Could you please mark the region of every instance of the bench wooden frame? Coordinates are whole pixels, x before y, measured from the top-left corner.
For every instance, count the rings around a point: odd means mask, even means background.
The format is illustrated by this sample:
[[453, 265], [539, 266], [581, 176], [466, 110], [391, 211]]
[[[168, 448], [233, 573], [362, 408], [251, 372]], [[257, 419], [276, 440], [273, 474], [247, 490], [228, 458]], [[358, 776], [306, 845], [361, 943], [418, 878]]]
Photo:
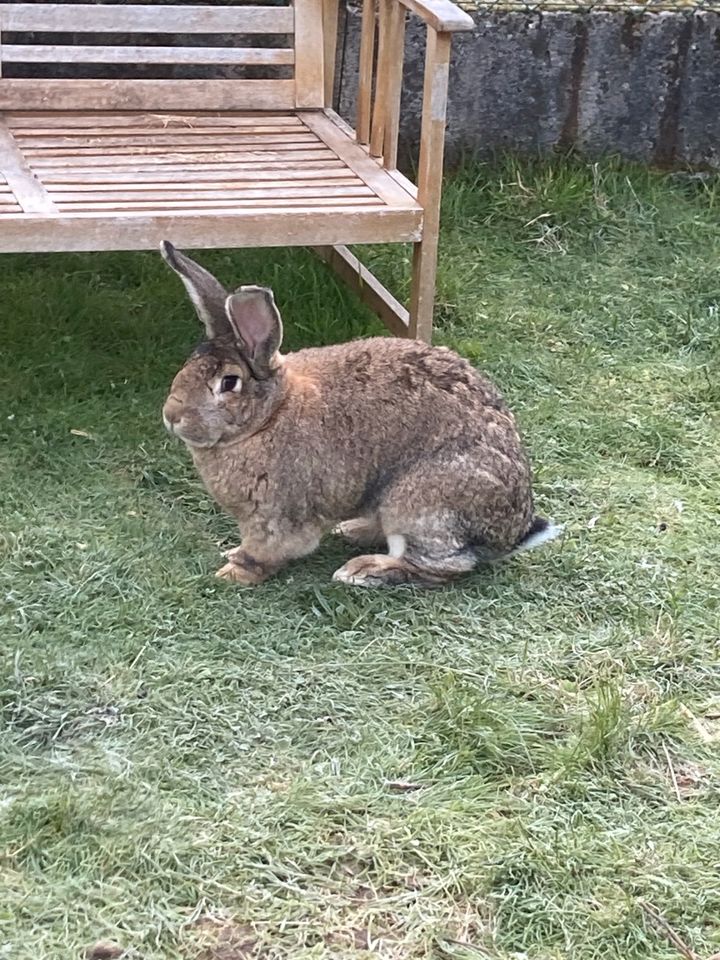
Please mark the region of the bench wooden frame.
[[[189, 248], [304, 245], [312, 247], [351, 286], [395, 334], [431, 340], [451, 36], [454, 31], [473, 29], [473, 20], [448, 0], [363, 0], [356, 131], [332, 111], [339, 0], [290, 0], [287, 6], [222, 5], [205, 1], [192, 6], [37, 3], [0, 3], [0, 252], [149, 249], [165, 238]], [[428, 25], [417, 187], [397, 170], [405, 23], [409, 11]], [[411, 241], [414, 246], [409, 307], [404, 307], [358, 260], [349, 245]], [[66, 41], [69, 34], [108, 34], [108, 44]], [[60, 63], [82, 75], [68, 79], [53, 75]], [[171, 34], [191, 35], [193, 45], [178, 46]], [[202, 70], [201, 78], [177, 78], [178, 72]], [[51, 71], [44, 79], [27, 78], [36, 69]], [[170, 77], [146, 77], [165, 68]], [[285, 34], [285, 45], [272, 39]]]

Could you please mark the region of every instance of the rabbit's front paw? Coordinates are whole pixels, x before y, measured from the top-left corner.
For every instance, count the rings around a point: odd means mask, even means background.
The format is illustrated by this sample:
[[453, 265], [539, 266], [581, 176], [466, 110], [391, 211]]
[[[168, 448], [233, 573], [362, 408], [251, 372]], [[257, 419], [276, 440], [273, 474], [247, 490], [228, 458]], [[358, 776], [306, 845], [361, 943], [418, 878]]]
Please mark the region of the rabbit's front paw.
[[231, 581], [241, 585], [250, 586], [257, 585], [270, 577], [275, 570], [257, 561], [239, 548], [228, 553], [232, 555], [232, 560], [217, 571], [216, 577]]

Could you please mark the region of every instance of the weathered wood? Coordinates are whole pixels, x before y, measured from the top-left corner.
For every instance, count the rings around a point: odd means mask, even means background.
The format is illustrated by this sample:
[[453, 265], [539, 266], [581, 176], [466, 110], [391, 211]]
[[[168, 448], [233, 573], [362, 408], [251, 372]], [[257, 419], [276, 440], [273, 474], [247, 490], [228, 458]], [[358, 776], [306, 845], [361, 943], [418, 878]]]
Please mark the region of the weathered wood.
[[168, 110], [189, 109], [212, 110], [257, 108], [267, 110], [292, 108], [295, 104], [295, 83], [291, 80], [90, 80], [68, 79], [46, 80], [24, 79], [3, 79], [0, 85], [0, 110], [95, 110]]
[[307, 196], [344, 195], [347, 191], [342, 188], [351, 187], [366, 196], [372, 192], [360, 181], [353, 177], [313, 180], [276, 179], [269, 181], [244, 180], [240, 179], [218, 182], [199, 180], [184, 181], [154, 180], [136, 182], [118, 181], [107, 183], [89, 182], [43, 181], [48, 192], [56, 199], [61, 193], [65, 198], [92, 195], [102, 199], [108, 197], [132, 196], [141, 199], [151, 196], [194, 195], [207, 195], [212, 199], [221, 199], [223, 195], [234, 196], [247, 195], [251, 190], [267, 196], [284, 193], [288, 190], [304, 189]]
[[169, 154], [162, 156], [96, 156], [85, 158], [73, 156], [65, 157], [33, 158], [32, 167], [37, 170], [87, 169], [110, 167], [121, 169], [148, 169], [194, 165], [198, 171], [206, 170], [206, 165], [210, 167], [233, 167], [251, 169], [270, 163], [277, 163], [286, 166], [311, 161], [333, 160], [335, 155], [328, 149], [311, 149], [303, 152], [292, 152], [277, 150], [268, 150], [249, 153], [219, 153], [210, 155], [193, 153]]
[[420, 17], [435, 31], [444, 32], [471, 31], [475, 26], [473, 19], [459, 7], [450, 0], [398, 0], [411, 11]]
[[379, 8], [378, 56], [374, 90], [375, 90], [369, 146], [370, 157], [378, 158], [382, 157], [387, 111], [387, 101], [390, 93], [389, 84], [391, 68], [390, 57], [390, 30], [391, 6], [395, 4], [398, 0], [378, 0]]
[[295, 105], [300, 108], [318, 108], [324, 106], [325, 94], [324, 57], [324, 48], [321, 28], [323, 15], [323, 0], [295, 0]]
[[389, 176], [399, 185], [412, 197], [417, 200], [418, 193], [417, 186], [396, 169], [391, 169], [387, 171]]
[[307, 206], [295, 208], [290, 215], [287, 209], [235, 211], [210, 215], [199, 212], [191, 213], [129, 214], [124, 217], [110, 217], [105, 213], [84, 214], [78, 213], [52, 217], [3, 216], [0, 232], [0, 252], [34, 252], [156, 249], [161, 240], [170, 238], [174, 244], [191, 248], [284, 246], [302, 246], [417, 241], [420, 236], [421, 211], [383, 207], [379, 209], [336, 206], [325, 210]]
[[88, 142], [110, 144], [113, 140], [136, 141], [140, 143], [153, 143], [160, 140], [175, 143], [197, 143], [217, 137], [222, 140], [237, 140], [243, 137], [263, 136], [273, 140], [278, 133], [290, 141], [307, 133], [298, 121], [298, 126], [266, 126], [188, 127], [173, 126], [169, 127], [154, 126], [150, 127], [50, 127], [43, 129], [42, 125], [31, 129], [8, 124], [15, 138], [30, 146], [34, 143], [81, 143]]
[[31, 3], [0, 3], [0, 21], [5, 31], [63, 32], [123, 33], [240, 34], [284, 34], [293, 32], [293, 9], [289, 6], [223, 6], [210, 4], [189, 6], [153, 4], [118, 5]]
[[389, 65], [387, 77], [387, 92], [385, 106], [384, 131], [382, 156], [385, 168], [394, 169], [397, 164], [397, 156], [404, 57], [404, 45], [406, 12], [404, 7], [396, 0], [390, 8], [388, 16], [388, 57]]
[[89, 177], [102, 173], [118, 173], [126, 176], [133, 173], [142, 174], [170, 173], [179, 174], [185, 171], [194, 177], [203, 177], [210, 173], [255, 175], [258, 170], [275, 170], [304, 169], [310, 167], [328, 169], [347, 169], [329, 151], [312, 153], [302, 156], [294, 154], [289, 158], [287, 154], [263, 154], [242, 160], [233, 158], [222, 160], [204, 160], [202, 164], [180, 159], [161, 159], [144, 157], [142, 161], [129, 157], [121, 158], [127, 162], [116, 161], [111, 157], [93, 157], [94, 163], [66, 161], [48, 162], [33, 162], [32, 168], [44, 176], [62, 176], [68, 173], [75, 173]]
[[278, 200], [304, 198], [322, 200], [336, 198], [374, 197], [371, 190], [363, 184], [352, 181], [348, 184], [330, 185], [324, 182], [312, 185], [283, 187], [275, 185], [234, 187], [226, 183], [219, 188], [201, 188], [196, 184], [179, 185], [149, 186], [142, 190], [135, 189], [132, 185], [126, 185], [124, 189], [112, 189], [97, 187], [90, 189], [86, 185], [79, 189], [71, 189], [66, 185], [63, 189], [49, 188], [50, 198], [57, 204], [66, 203], [107, 202], [121, 205], [130, 204], [135, 201], [154, 202], [161, 206], [167, 201], [204, 200], [225, 200], [230, 207], [237, 201], [248, 200]]
[[418, 172], [418, 201], [424, 210], [423, 239], [415, 245], [413, 256], [410, 310], [410, 335], [431, 342], [436, 275], [445, 126], [451, 38], [450, 33], [438, 33], [429, 29], [426, 53], [420, 152]]
[[119, 170], [150, 169], [157, 167], [185, 167], [199, 171], [208, 168], [236, 167], [240, 169], [251, 169], [269, 163], [284, 163], [286, 167], [318, 160], [322, 161], [336, 159], [331, 150], [311, 148], [300, 151], [267, 148], [255, 151], [229, 151], [205, 153], [186, 153], [172, 152], [141, 155], [135, 154], [83, 156], [72, 155], [61, 157], [29, 157], [30, 166], [38, 170], [62, 170], [73, 169], [92, 170], [104, 167], [114, 167]]
[[[386, 174], [406, 191], [413, 199], [417, 199], [417, 186], [413, 183], [397, 169], [386, 169]], [[326, 108], [324, 113], [333, 124], [351, 140], [357, 141], [355, 131], [350, 127], [346, 121], [330, 108]], [[367, 145], [359, 144], [360, 148], [369, 155], [369, 150]]]
[[[386, 168], [386, 174], [405, 190], [413, 199], [417, 199], [417, 186], [413, 183], [398, 170], [393, 168], [389, 169]], [[355, 140], [355, 131], [348, 125], [346, 121], [330, 108], [326, 108], [324, 113], [333, 124], [351, 140]], [[360, 145], [361, 149], [369, 153], [367, 145]]]
[[293, 198], [233, 199], [208, 200], [203, 198], [145, 200], [129, 201], [102, 201], [90, 199], [69, 203], [56, 203], [60, 213], [71, 211], [105, 211], [118, 221], [117, 226], [121, 228], [123, 219], [129, 214], [139, 211], [154, 211], [160, 213], [176, 210], [225, 211], [230, 212], [237, 211], [239, 216], [242, 210], [256, 211], [265, 208], [289, 208], [298, 207], [318, 209], [323, 207], [344, 208], [368, 207], [377, 209], [382, 203], [374, 197], [351, 197], [340, 199], [330, 197], [312, 198]]
[[352, 141], [357, 142], [356, 131], [335, 111], [331, 107], [326, 107], [323, 112], [334, 125]]
[[15, 138], [27, 156], [54, 154], [58, 151], [80, 157], [95, 153], [99, 154], [128, 152], [145, 153], [179, 151], [187, 147], [198, 154], [208, 150], [272, 150], [279, 147], [295, 150], [307, 150], [307, 144], [317, 144], [317, 139], [305, 131], [289, 134], [253, 134], [246, 136], [227, 134], [216, 137], [153, 136], [149, 137], [130, 136], [126, 137], [25, 137], [15, 134]]
[[305, 125], [320, 137], [327, 146], [380, 196], [390, 206], [414, 206], [416, 202], [382, 167], [375, 159], [371, 158], [363, 148], [345, 135], [343, 131], [335, 125], [326, 113], [314, 113], [304, 112], [299, 114]]
[[324, 71], [325, 75], [324, 90], [324, 102], [326, 106], [332, 106], [335, 79], [337, 39], [338, 31], [339, 7], [339, 0], [323, 0], [323, 32], [324, 54]]
[[376, 0], [363, 0], [363, 5], [359, 61], [359, 70], [357, 100], [357, 139], [360, 144], [369, 144], [371, 115], [376, 26], [375, 17]]
[[254, 65], [285, 65], [294, 63], [294, 49], [288, 48], [211, 47], [106, 46], [7, 44], [1, 49], [3, 62], [26, 63], [60, 63], [121, 64], [145, 63], [160, 64]]
[[197, 160], [204, 159], [201, 155], [220, 156], [251, 154], [267, 151], [280, 151], [290, 153], [315, 149], [321, 146], [315, 138], [308, 137], [303, 139], [289, 143], [283, 140], [271, 140], [259, 138], [250, 143], [235, 142], [201, 143], [189, 145], [155, 143], [148, 146], [140, 145], [115, 145], [110, 148], [95, 146], [32, 147], [24, 149], [24, 155], [33, 161], [59, 157], [77, 158], [82, 160], [94, 157], [138, 157], [138, 158], [166, 156], [179, 157], [191, 156]]
[[[244, 180], [251, 176], [259, 181], [258, 173], [265, 178], [261, 182], [272, 182], [273, 179], [288, 178], [287, 164], [280, 162], [267, 162], [257, 171], [252, 166], [238, 167], [227, 165], [203, 170], [199, 172], [180, 165], [140, 169], [135, 176], [134, 168], [102, 168], [102, 178], [95, 171], [86, 169], [54, 170], [42, 171], [43, 183], [55, 184], [85, 182], [92, 183], [116, 183], [131, 184], [138, 183], [171, 182], [175, 179], [179, 182], [190, 184], [194, 182], [200, 177], [205, 181], [213, 177], [221, 177], [221, 182], [232, 182], [236, 180]], [[328, 168], [332, 171], [343, 170], [341, 166]], [[115, 178], [108, 181], [108, 177]]]
[[348, 284], [371, 310], [376, 313], [391, 332], [397, 336], [407, 336], [409, 327], [409, 312], [345, 245], [315, 247], [315, 252], [332, 267], [344, 282]]
[[14, 140], [4, 121], [0, 118], [0, 169], [4, 180], [12, 192], [15, 199], [25, 213], [32, 214], [46, 214], [55, 212], [55, 208], [46, 190], [33, 173]]
[[251, 168], [241, 171], [203, 167], [201, 171], [189, 168], [168, 170], [164, 168], [154, 168], [150, 171], [131, 169], [124, 172], [109, 171], [105, 169], [79, 172], [73, 170], [43, 174], [44, 185], [71, 184], [91, 188], [104, 184], [130, 184], [139, 189], [146, 185], [186, 183], [202, 185], [247, 184], [266, 182], [281, 184], [289, 182], [304, 182], [318, 180], [329, 182], [350, 180], [363, 183], [339, 162], [333, 165], [310, 165], [288, 169], [286, 164], [280, 173], [277, 169]]
[[29, 135], [36, 133], [54, 133], [59, 130], [96, 129], [108, 128], [123, 131], [127, 128], [160, 131], [172, 129], [182, 133], [211, 131], [216, 127], [240, 128], [262, 126], [302, 126], [301, 122], [294, 113], [251, 111], [194, 112], [190, 114], [178, 111], [154, 112], [111, 112], [29, 111], [13, 110], [6, 113], [5, 118], [11, 128]]

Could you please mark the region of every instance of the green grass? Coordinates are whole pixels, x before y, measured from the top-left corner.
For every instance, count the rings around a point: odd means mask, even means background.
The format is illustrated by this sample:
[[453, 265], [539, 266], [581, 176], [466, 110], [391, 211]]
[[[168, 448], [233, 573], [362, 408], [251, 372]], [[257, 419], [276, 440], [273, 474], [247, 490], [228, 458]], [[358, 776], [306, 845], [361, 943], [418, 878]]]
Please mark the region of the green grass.
[[[703, 960], [720, 949], [720, 674], [718, 660], [720, 433], [720, 182], [669, 176], [608, 164], [593, 168], [560, 159], [551, 164], [467, 168], [446, 189], [437, 337], [466, 354], [500, 384], [515, 410], [534, 458], [539, 508], [568, 526], [563, 541], [436, 592], [356, 592], [330, 582], [346, 551], [333, 541], [262, 588], [243, 592], [213, 579], [222, 546], [236, 543], [233, 527], [202, 491], [183, 448], [165, 435], [158, 414], [169, 381], [199, 334], [181, 286], [156, 254], [3, 257], [0, 435], [0, 715], [0, 956], [20, 960], [70, 960], [99, 939], [116, 941], [136, 960], [300, 960], [380, 956], [386, 960], [674, 960], [680, 955], [647, 909], [655, 910]], [[291, 346], [340, 340], [377, 330], [376, 324], [306, 251], [240, 251], [202, 256], [226, 282], [267, 282], [275, 288]], [[370, 250], [377, 272], [403, 286], [407, 251]]]

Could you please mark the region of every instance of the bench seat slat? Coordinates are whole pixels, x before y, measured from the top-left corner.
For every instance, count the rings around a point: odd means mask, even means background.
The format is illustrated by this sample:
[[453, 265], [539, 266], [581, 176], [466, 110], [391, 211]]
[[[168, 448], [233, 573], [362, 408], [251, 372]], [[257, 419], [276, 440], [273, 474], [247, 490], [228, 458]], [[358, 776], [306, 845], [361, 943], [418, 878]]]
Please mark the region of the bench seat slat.
[[75, 183], [50, 184], [46, 179], [45, 185], [53, 199], [67, 201], [92, 195], [97, 199], [146, 199], [148, 195], [160, 198], [165, 197], [169, 199], [182, 195], [205, 196], [209, 199], [221, 199], [225, 196], [254, 196], [253, 191], [261, 191], [258, 196], [286, 195], [287, 191], [304, 191], [296, 196], [314, 196], [325, 193], [343, 195], [343, 188], [357, 188], [365, 196], [372, 192], [356, 178], [346, 176], [337, 178], [282, 180], [277, 178], [264, 184], [258, 181], [238, 179], [234, 181], [216, 183], [193, 180], [189, 182], [133, 182], [121, 184]]
[[129, 142], [116, 138], [109, 143], [88, 142], [79, 144], [52, 142], [39, 144], [33, 140], [22, 142], [25, 155], [29, 157], [74, 156], [80, 157], [97, 156], [132, 154], [138, 156], [151, 155], [190, 148], [196, 153], [257, 151], [259, 149], [307, 149], [307, 143], [318, 143], [310, 134], [296, 133], [288, 137], [281, 135], [259, 135], [247, 137], [219, 137], [210, 142], [205, 142], [198, 140], [194, 143], [188, 138], [168, 138], [167, 142], [159, 138], [142, 142]]
[[196, 184], [172, 186], [168, 184], [161, 186], [156, 184], [145, 190], [136, 190], [129, 185], [120, 190], [97, 187], [92, 191], [64, 188], [51, 188], [48, 193], [55, 204], [69, 203], [108, 202], [118, 205], [138, 201], [144, 202], [201, 200], [226, 201], [230, 205], [236, 201], [245, 200], [286, 199], [297, 198], [368, 197], [377, 198], [365, 184], [352, 178], [346, 178], [347, 182], [337, 182], [331, 185], [324, 181], [302, 185], [280, 186], [272, 184], [232, 187], [224, 186], [220, 189], [202, 189]]
[[134, 189], [180, 183], [191, 183], [201, 187], [210, 187], [246, 185], [270, 180], [274, 184], [285, 184], [291, 182], [309, 182], [316, 180], [332, 181], [348, 177], [347, 168], [338, 162], [326, 162], [314, 165], [305, 164], [297, 168], [286, 168], [279, 174], [277, 170], [255, 167], [250, 171], [220, 170], [203, 167], [202, 171], [190, 168], [182, 168], [171, 170], [156, 168], [150, 171], [136, 169], [122, 172], [107, 169], [80, 172], [74, 170], [43, 174], [43, 181], [48, 189], [52, 186], [69, 186], [92, 189], [106, 184], [132, 185]]
[[[218, 125], [202, 127], [203, 116], [182, 115], [194, 132], [188, 136], [178, 124], [165, 125], [169, 115], [133, 114], [127, 128], [120, 121], [128, 115], [108, 115], [90, 111], [73, 115], [73, 125], [55, 126], [53, 113], [38, 116], [41, 138], [27, 124], [28, 112], [4, 114], [5, 148], [0, 154], [0, 251], [23, 250], [144, 249], [154, 246], [163, 235], [188, 246], [223, 246], [234, 222], [232, 245], [330, 244], [414, 240], [421, 234], [422, 210], [414, 200], [333, 122], [321, 123], [314, 114], [281, 114], [278, 119], [295, 120], [271, 134], [259, 127], [232, 123], [247, 116], [229, 112], [208, 118]], [[98, 136], [98, 117], [109, 121], [110, 136]], [[71, 137], [56, 133], [70, 129]]]
[[290, 153], [279, 150], [268, 150], [242, 154], [233, 153], [215, 154], [169, 154], [162, 156], [144, 156], [140, 158], [132, 156], [98, 156], [87, 158], [63, 157], [41, 160], [33, 157], [32, 166], [39, 173], [63, 169], [90, 170], [108, 167], [122, 169], [147, 169], [195, 165], [200, 169], [204, 169], [208, 166], [230, 166], [239, 168], [250, 169], [269, 163], [288, 164], [295, 162], [334, 160], [335, 156], [331, 150], [321, 148]]
[[260, 209], [270, 207], [290, 207], [311, 205], [318, 208], [343, 206], [382, 207], [382, 202], [375, 197], [347, 197], [343, 198], [325, 197], [279, 198], [245, 199], [226, 198], [217, 200], [197, 199], [167, 200], [159, 199], [126, 202], [109, 200], [104, 202], [88, 200], [75, 204], [57, 204], [60, 214], [71, 212], [105, 211], [109, 216], [124, 216], [129, 213], [144, 210], [165, 211], [194, 209], [201, 210], [225, 210]]
[[[80, 130], [69, 128], [59, 128], [43, 130], [15, 130], [16, 140], [28, 148], [36, 144], [70, 145], [77, 142], [80, 146], [89, 144], [100, 145], [113, 145], [113, 141], [126, 142], [131, 138], [139, 144], [151, 144], [159, 141], [161, 137], [156, 128], [100, 128], [93, 130]], [[217, 134], [223, 141], [234, 140], [241, 134], [247, 133], [251, 136], [271, 138], [275, 135], [284, 135], [291, 139], [302, 135], [303, 131], [297, 127], [268, 125], [264, 127], [226, 127], [213, 129], [213, 134]], [[194, 142], [201, 142], [201, 138], [207, 134], [207, 130], [190, 130], [184, 131], [180, 128], [171, 128], [172, 138], [168, 142], [190, 144]]]
[[[110, 164], [92, 167], [82, 164], [43, 168], [34, 165], [43, 178], [51, 181], [70, 174], [75, 174], [90, 179], [97, 176], [110, 174], [117, 175], [125, 183], [127, 177], [136, 174], [141, 180], [160, 175], [170, 176], [186, 176], [191, 179], [198, 176], [219, 175], [232, 179], [240, 175], [244, 177], [250, 175], [254, 176], [260, 171], [281, 171], [285, 177], [290, 165], [285, 156], [283, 159], [263, 159], [241, 162], [232, 161], [203, 163], [201, 169], [196, 165], [181, 160], [155, 165], [145, 164]], [[302, 160], [302, 168], [309, 167], [316, 169], [346, 169], [344, 164], [334, 158], [332, 154], [318, 152], [312, 155], [292, 158]]]
[[296, 127], [303, 124], [295, 113], [254, 111], [246, 112], [234, 111], [210, 112], [194, 111], [190, 114], [174, 111], [160, 113], [134, 112], [130, 111], [101, 113], [58, 111], [33, 111], [14, 110], [6, 112], [6, 117], [15, 132], [31, 135], [41, 132], [55, 132], [59, 130], [100, 131], [109, 128], [123, 132], [127, 128], [156, 131], [172, 130], [176, 132], [207, 131], [217, 127], [226, 128], [244, 128], [250, 126], [279, 125]]

